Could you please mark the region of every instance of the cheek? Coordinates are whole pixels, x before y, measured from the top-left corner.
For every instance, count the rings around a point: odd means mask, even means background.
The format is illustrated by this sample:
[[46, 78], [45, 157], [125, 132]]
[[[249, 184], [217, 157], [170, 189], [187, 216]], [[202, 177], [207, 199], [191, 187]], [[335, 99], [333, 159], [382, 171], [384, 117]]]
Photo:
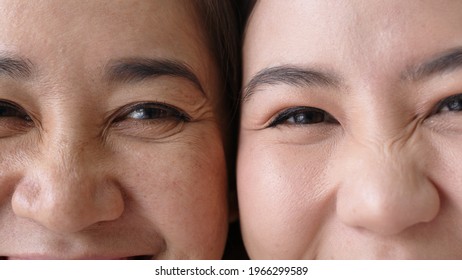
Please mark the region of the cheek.
[[431, 151], [433, 153], [428, 156], [429, 160], [428, 159], [427, 171], [430, 175], [432, 179], [438, 187], [442, 199], [446, 200], [446, 203], [442, 203], [443, 210], [448, 209], [452, 211], [456, 211], [456, 213], [452, 213], [457, 217], [462, 216], [462, 192], [460, 191], [462, 187], [462, 166], [461, 162], [462, 156], [462, 148], [460, 145], [460, 138], [456, 139], [445, 140], [437, 139], [433, 139], [434, 147]]
[[151, 222], [150, 226], [162, 236], [165, 241], [167, 250], [164, 257], [185, 258], [220, 258], [223, 251], [227, 228], [227, 204], [226, 200], [227, 178], [223, 149], [217, 133], [211, 134], [203, 133], [203, 138], [194, 137], [187, 141], [170, 141], [166, 143], [148, 144], [144, 143], [124, 150], [129, 151], [136, 151], [136, 153], [128, 152], [122, 155], [123, 162], [120, 166], [122, 184], [126, 192], [131, 209]]
[[329, 211], [332, 195], [325, 183], [326, 179], [324, 171], [328, 161], [326, 151], [318, 146], [291, 145], [271, 143], [265, 143], [253, 137], [242, 135], [239, 151], [238, 164], [238, 186], [240, 209], [244, 239], [251, 258], [300, 258], [314, 250], [316, 238]]

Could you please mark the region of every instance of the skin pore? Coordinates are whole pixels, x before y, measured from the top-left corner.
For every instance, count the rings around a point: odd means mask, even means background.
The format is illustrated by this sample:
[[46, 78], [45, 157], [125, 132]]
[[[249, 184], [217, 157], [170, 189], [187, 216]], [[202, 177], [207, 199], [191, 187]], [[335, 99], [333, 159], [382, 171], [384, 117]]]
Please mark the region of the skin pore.
[[41, 1], [2, 1], [0, 6], [0, 141], [0, 256], [5, 259], [149, 259], [219, 259], [223, 253], [227, 230], [227, 180], [223, 141], [220, 81], [217, 68], [209, 49], [204, 31], [189, 1]]
[[252, 259], [462, 259], [462, 198], [461, 191], [462, 121], [462, 1], [316, 1], [295, 0], [288, 3], [276, 0], [257, 1], [247, 24], [243, 53], [243, 93], [237, 172], [239, 202], [244, 243]]

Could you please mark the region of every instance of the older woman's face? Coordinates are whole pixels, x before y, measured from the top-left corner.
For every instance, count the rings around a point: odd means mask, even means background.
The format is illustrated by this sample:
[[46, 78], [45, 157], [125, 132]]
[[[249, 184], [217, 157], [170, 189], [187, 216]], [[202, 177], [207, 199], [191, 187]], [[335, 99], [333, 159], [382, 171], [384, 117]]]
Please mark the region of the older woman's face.
[[252, 258], [462, 258], [462, 1], [292, 1], [288, 3], [276, 0], [258, 2], [248, 25], [244, 49], [244, 86], [238, 167], [238, 186], [244, 240]]
[[217, 115], [219, 99], [217, 70], [206, 45], [205, 35], [189, 1], [0, 1], [0, 257], [5, 258], [159, 258], [221, 258], [227, 231], [226, 176], [220, 119]]

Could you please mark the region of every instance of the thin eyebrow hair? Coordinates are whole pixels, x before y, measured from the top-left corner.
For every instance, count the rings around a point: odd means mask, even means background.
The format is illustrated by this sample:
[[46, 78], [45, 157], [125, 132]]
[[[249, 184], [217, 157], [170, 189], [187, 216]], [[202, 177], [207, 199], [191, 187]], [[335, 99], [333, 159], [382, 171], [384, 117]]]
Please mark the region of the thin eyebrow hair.
[[292, 65], [284, 65], [275, 67], [265, 68], [258, 72], [248, 83], [243, 89], [242, 94], [242, 100], [246, 101], [257, 91], [258, 87], [265, 85], [271, 85], [284, 84], [292, 86], [313, 87], [338, 87], [340, 83], [338, 78], [333, 74], [314, 69], [304, 68]]
[[106, 68], [106, 74], [109, 81], [121, 83], [129, 83], [140, 82], [149, 78], [155, 78], [163, 76], [167, 76], [183, 78], [192, 82], [205, 96], [205, 92], [198, 78], [186, 63], [179, 61], [164, 59], [138, 58], [129, 58], [131, 59], [126, 59], [111, 61]]
[[411, 80], [415, 81], [423, 79], [436, 74], [452, 71], [462, 68], [462, 47], [456, 48], [443, 52], [432, 58], [420, 64], [409, 67], [403, 74], [402, 77], [405, 80]]
[[11, 77], [15, 79], [26, 78], [30, 77], [32, 73], [32, 64], [27, 60], [21, 59], [23, 58], [18, 58], [6, 56], [0, 56], [0, 76], [2, 75], [6, 75]]

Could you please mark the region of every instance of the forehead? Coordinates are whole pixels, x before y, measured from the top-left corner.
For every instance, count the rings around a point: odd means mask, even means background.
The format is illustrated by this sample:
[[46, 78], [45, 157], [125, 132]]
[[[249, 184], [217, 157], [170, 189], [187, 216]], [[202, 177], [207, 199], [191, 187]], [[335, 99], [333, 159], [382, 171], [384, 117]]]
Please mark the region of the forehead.
[[183, 60], [194, 68], [201, 64], [207, 54], [204, 50], [204, 35], [200, 26], [193, 6], [187, 1], [178, 0], [168, 1], [159, 0], [121, 1], [108, 1], [104, 0], [94, 1], [59, 1], [51, 0], [29, 1], [15, 1], [1, 0], [0, 5], [0, 52], [17, 54], [30, 60], [35, 64], [49, 63], [54, 64], [61, 64], [72, 60], [74, 64], [93, 65], [104, 62], [110, 59], [137, 56], [161, 57], [168, 59], [178, 59]]
[[413, 64], [429, 55], [462, 45], [462, 1], [399, 1], [395, 0], [385, 1], [321, 1], [313, 0], [301, 1], [295, 0], [288, 2], [268, 0], [269, 1], [258, 1], [250, 18], [247, 27], [244, 48], [244, 76], [248, 78], [263, 68], [287, 64], [304, 64], [330, 68], [342, 67], [372, 70], [371, 60], [376, 65], [386, 63], [387, 70], [396, 70], [392, 67], [403, 68], [409, 64]]
[[185, 0], [141, 0], [125, 1], [119, 0], [73, 1], [45, 0], [29, 1], [0, 0], [0, 55], [17, 57], [30, 62], [34, 67], [34, 75], [52, 82], [58, 79], [69, 81], [89, 81], [93, 84], [102, 75], [107, 65], [114, 61], [135, 58], [176, 61], [187, 66], [197, 77], [205, 92], [211, 96], [215, 96], [220, 83], [215, 61], [208, 46], [204, 27], [198, 16], [197, 6], [193, 2]]

